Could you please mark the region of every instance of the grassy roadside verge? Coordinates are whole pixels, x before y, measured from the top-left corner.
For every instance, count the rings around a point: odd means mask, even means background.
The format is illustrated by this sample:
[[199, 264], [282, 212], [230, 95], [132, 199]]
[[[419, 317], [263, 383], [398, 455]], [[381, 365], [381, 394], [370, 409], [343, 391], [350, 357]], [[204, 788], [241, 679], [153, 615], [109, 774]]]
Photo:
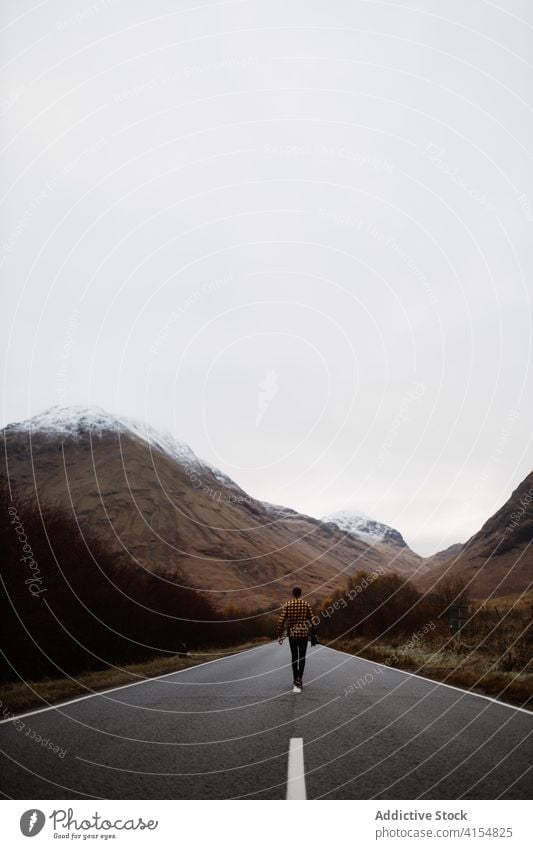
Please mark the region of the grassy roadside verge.
[[34, 681], [6, 683], [0, 689], [0, 719], [8, 718], [12, 714], [17, 715], [33, 709], [45, 707], [75, 698], [126, 684], [130, 684], [185, 669], [219, 658], [225, 657], [272, 641], [267, 637], [261, 637], [238, 646], [223, 648], [213, 648], [183, 656], [159, 657], [147, 662], [99, 671], [86, 672], [72, 678], [52, 679], [45, 679]]
[[360, 638], [348, 641], [335, 641], [330, 646], [345, 652], [358, 655], [368, 660], [383, 664], [441, 682], [495, 698], [501, 701], [533, 711], [533, 672], [507, 671], [499, 669], [495, 658], [482, 653], [475, 653], [471, 656], [465, 655], [464, 651], [454, 651], [452, 647], [445, 650], [437, 648], [433, 651], [429, 648], [406, 651], [397, 645], [376, 642], [369, 646], [367, 641]]

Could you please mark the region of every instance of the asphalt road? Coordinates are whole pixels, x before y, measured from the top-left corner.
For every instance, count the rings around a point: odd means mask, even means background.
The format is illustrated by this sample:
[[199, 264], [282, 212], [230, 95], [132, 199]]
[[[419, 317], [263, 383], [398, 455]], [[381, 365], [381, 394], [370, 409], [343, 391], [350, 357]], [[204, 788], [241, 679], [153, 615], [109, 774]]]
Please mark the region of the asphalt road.
[[[303, 693], [292, 693], [288, 646], [275, 643], [133, 686], [129, 686], [0, 724], [2, 760], [0, 791], [9, 799], [89, 798], [122, 799], [214, 799], [245, 798], [286, 799], [290, 748], [295, 778], [289, 783], [295, 797], [305, 789], [308, 799], [453, 799], [532, 798], [533, 714], [323, 647], [310, 648]], [[300, 779], [302, 753], [306, 777]]]

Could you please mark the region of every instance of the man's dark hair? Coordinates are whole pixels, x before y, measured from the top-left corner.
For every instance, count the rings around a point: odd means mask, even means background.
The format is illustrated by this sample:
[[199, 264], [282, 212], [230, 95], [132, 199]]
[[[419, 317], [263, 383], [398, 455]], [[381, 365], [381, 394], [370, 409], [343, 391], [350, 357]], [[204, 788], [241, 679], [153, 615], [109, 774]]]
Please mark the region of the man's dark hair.
[[302, 590], [300, 587], [294, 587], [292, 591], [292, 593], [295, 598], [299, 598], [301, 596]]

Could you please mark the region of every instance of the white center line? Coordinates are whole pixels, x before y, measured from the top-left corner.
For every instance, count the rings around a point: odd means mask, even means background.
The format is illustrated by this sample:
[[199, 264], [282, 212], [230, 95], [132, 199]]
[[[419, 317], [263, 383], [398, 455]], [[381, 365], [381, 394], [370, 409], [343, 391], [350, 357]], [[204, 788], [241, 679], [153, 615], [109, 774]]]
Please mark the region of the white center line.
[[306, 800], [305, 772], [304, 767], [303, 744], [303, 738], [291, 738], [290, 743], [288, 761], [288, 766], [287, 789], [286, 800]]

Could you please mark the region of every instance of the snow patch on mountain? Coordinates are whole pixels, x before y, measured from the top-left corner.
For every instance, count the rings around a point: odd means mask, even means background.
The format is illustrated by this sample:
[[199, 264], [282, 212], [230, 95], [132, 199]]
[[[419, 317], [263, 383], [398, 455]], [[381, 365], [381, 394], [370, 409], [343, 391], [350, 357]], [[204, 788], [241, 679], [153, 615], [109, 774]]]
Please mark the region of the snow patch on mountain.
[[[196, 467], [208, 466], [199, 460], [189, 446], [176, 440], [170, 433], [160, 433], [147, 424], [134, 419], [119, 417], [109, 413], [98, 406], [77, 406], [55, 406], [27, 420], [9, 425], [5, 428], [6, 433], [14, 431], [32, 433], [54, 437], [61, 436], [74, 439], [78, 439], [88, 434], [93, 438], [100, 438], [110, 433], [132, 435], [148, 443], [151, 447], [171, 456], [181, 463], [190, 464]], [[223, 473], [216, 469], [212, 469], [214, 474], [223, 476]]]
[[346, 533], [352, 534], [372, 544], [383, 542], [392, 543], [402, 547], [408, 547], [401, 534], [395, 529], [371, 518], [367, 515], [359, 511], [355, 512], [345, 510], [341, 510], [328, 515], [322, 518], [322, 522], [336, 525], [339, 529]]

